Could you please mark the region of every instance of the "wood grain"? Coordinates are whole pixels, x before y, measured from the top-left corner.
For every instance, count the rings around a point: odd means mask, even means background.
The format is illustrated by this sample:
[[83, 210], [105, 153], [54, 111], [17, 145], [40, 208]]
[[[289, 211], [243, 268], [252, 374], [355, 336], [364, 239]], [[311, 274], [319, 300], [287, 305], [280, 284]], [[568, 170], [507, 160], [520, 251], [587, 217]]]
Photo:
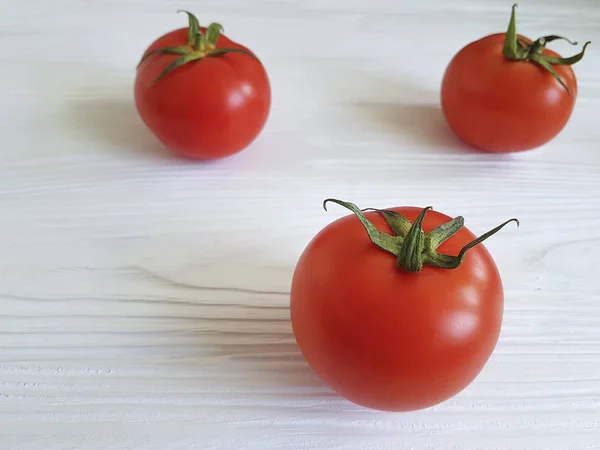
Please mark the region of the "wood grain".
[[[20, 2], [8, 0], [0, 16], [0, 43], [3, 47], [0, 96], [0, 448], [13, 450], [114, 449], [214, 449], [577, 450], [600, 449], [600, 127], [600, 50], [600, 8], [595, 0], [529, 0], [519, 8], [519, 28], [531, 36], [558, 33], [580, 41], [593, 40], [585, 59], [576, 67], [581, 93], [570, 123], [559, 137], [541, 149], [521, 155], [495, 156], [472, 152], [448, 131], [438, 106], [439, 83], [446, 63], [464, 43], [505, 28], [511, 4], [504, 1], [285, 0], [167, 2], [155, 0]], [[468, 227], [478, 233], [516, 215], [523, 226], [505, 230], [487, 243], [501, 270], [506, 292], [505, 320], [499, 345], [482, 374], [463, 393], [435, 408], [405, 415], [364, 410], [332, 394], [310, 371], [296, 346], [289, 323], [288, 292], [295, 263], [305, 245], [320, 228], [346, 212], [339, 208], [322, 211], [321, 200], [332, 195], [365, 206], [430, 205], [451, 215], [464, 214]], [[135, 66], [145, 46], [159, 34], [186, 23], [179, 8], [194, 10], [203, 21], [221, 21], [229, 37], [243, 41], [263, 59], [272, 80], [274, 104], [266, 130], [249, 149], [235, 157], [207, 165], [184, 162], [164, 150], [141, 124], [131, 100]], [[555, 49], [570, 53], [573, 48], [558, 42]]]

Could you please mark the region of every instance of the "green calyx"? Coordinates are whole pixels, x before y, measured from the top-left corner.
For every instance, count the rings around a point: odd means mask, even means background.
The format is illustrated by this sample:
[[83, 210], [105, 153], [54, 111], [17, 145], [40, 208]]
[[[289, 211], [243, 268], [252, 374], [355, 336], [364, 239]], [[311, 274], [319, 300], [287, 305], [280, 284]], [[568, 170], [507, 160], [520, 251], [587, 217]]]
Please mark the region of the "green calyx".
[[557, 65], [572, 65], [578, 62], [583, 58], [586, 48], [591, 42], [589, 41], [585, 43], [581, 52], [573, 56], [566, 58], [559, 58], [547, 55], [542, 53], [547, 43], [557, 40], [562, 40], [566, 41], [572, 45], [578, 45], [577, 43], [563, 37], [555, 35], [551, 35], [542, 37], [529, 44], [523, 40], [518, 38], [516, 30], [516, 12], [517, 4], [513, 4], [512, 9], [511, 16], [508, 28], [505, 37], [503, 49], [503, 54], [506, 59], [512, 61], [529, 61], [538, 65], [547, 71], [571, 94], [570, 90], [552, 66]]
[[[496, 233], [509, 223], [514, 222], [519, 226], [519, 222], [515, 217], [505, 222], [470, 242], [462, 248], [457, 256], [453, 256], [440, 253], [436, 250], [440, 245], [458, 232], [464, 226], [464, 218], [459, 216], [450, 221], [439, 226], [427, 233], [422, 230], [422, 224], [427, 212], [431, 207], [425, 207], [413, 223], [403, 216], [393, 211], [368, 208], [362, 210], [352, 203], [330, 198], [323, 201], [323, 207], [327, 211], [327, 203], [332, 202], [347, 208], [355, 214], [365, 229], [371, 241], [380, 248], [396, 256], [398, 268], [410, 272], [419, 272], [424, 265], [445, 269], [454, 269], [459, 267], [468, 251]], [[377, 229], [364, 215], [362, 211], [375, 211], [382, 215], [394, 234], [390, 235]]]
[[186, 64], [209, 57], [217, 57], [229, 53], [241, 53], [256, 59], [255, 55], [243, 49], [237, 48], [216, 48], [218, 39], [223, 30], [222, 24], [214, 23], [210, 24], [202, 34], [198, 20], [191, 12], [180, 10], [188, 15], [188, 41], [186, 45], [166, 47], [152, 50], [146, 53], [139, 62], [138, 67], [145, 60], [155, 54], [167, 54], [179, 56], [167, 67], [162, 72], [153, 82], [153, 84], [159, 81], [172, 71]]

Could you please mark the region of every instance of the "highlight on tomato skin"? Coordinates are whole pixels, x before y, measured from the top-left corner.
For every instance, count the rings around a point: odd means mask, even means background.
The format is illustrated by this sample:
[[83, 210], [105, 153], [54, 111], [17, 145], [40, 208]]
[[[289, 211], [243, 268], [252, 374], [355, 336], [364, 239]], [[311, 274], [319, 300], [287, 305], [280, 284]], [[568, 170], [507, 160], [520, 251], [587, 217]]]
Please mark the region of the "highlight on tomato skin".
[[212, 160], [231, 156], [249, 147], [257, 138], [265, 127], [271, 109], [271, 89], [268, 75], [261, 61], [251, 50], [225, 36], [221, 24], [212, 23], [206, 27], [201, 27], [196, 17], [188, 11], [180, 11], [188, 15], [188, 27], [175, 30], [158, 37], [144, 52], [138, 64], [134, 88], [135, 103], [138, 113], [149, 130], [170, 150], [185, 157], [198, 160]]
[[377, 410], [402, 412], [427, 408], [446, 401], [466, 388], [479, 374], [491, 356], [499, 338], [502, 324], [504, 299], [502, 281], [494, 260], [482, 243], [509, 223], [519, 221], [512, 219], [477, 237], [465, 227], [463, 217], [452, 218], [429, 208], [400, 206], [382, 210], [362, 210], [350, 202], [328, 199], [326, 203], [337, 203], [354, 213], [332, 221], [310, 241], [298, 261], [291, 284], [290, 313], [293, 332], [302, 353], [312, 370], [331, 388], [341, 396], [358, 405]]
[[473, 147], [487, 152], [506, 153], [527, 151], [543, 146], [558, 136], [568, 123], [576, 103], [578, 92], [577, 78], [571, 66], [581, 61], [590, 42], [585, 43], [581, 51], [573, 56], [565, 58], [545, 46], [558, 39], [575, 45], [579, 45], [559, 35], [549, 35], [533, 40], [516, 32], [516, 5], [513, 6], [507, 32], [490, 34], [465, 45], [450, 61], [443, 75], [440, 100], [443, 113], [448, 125], [461, 140]]

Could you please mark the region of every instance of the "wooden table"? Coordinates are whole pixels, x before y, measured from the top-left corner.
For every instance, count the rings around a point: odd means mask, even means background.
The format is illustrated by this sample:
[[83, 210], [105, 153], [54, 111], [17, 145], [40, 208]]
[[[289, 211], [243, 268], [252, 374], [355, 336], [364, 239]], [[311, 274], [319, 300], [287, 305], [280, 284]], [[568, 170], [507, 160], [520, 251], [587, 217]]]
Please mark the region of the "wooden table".
[[[600, 38], [600, 7], [595, 0], [529, 0], [518, 9], [518, 30], [532, 37], [556, 32], [579, 41], [594, 40], [584, 60], [575, 66], [581, 90], [570, 123], [556, 139], [538, 150], [510, 156], [479, 153], [465, 146], [449, 131], [439, 108], [439, 86], [446, 64], [461, 46], [486, 34], [505, 31], [511, 4], [504, 1], [441, 1], [345, 0], [180, 2], [63, 0], [54, 2], [8, 0], [0, 16], [1, 67], [0, 102], [0, 448], [13, 450], [116, 449], [260, 449], [533, 450], [600, 449]], [[479, 377], [462, 393], [435, 408], [397, 415], [363, 409], [335, 395], [312, 373], [296, 346], [289, 319], [289, 287], [295, 264], [306, 244], [322, 227], [348, 212], [338, 207], [323, 212], [321, 201], [329, 196], [349, 200], [362, 206], [427, 205], [451, 215], [465, 215], [467, 226], [478, 234], [515, 215], [521, 219], [521, 228], [510, 227], [485, 243], [498, 264], [505, 287], [505, 318], [497, 349]], [[131, 94], [136, 64], [146, 46], [158, 35], [187, 23], [179, 8], [195, 11], [203, 24], [220, 20], [230, 38], [243, 42], [261, 57], [272, 81], [273, 105], [266, 129], [250, 148], [234, 157], [208, 164], [185, 162], [163, 149], [138, 118]], [[560, 41], [551, 47], [572, 55], [574, 48]]]

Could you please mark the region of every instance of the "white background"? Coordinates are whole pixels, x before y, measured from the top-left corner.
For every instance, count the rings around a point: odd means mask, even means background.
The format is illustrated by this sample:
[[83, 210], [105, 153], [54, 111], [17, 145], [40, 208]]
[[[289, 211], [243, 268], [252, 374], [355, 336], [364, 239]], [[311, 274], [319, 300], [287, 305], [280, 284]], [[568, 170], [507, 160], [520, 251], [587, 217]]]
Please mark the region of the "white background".
[[[584, 60], [575, 66], [581, 90], [571, 121], [558, 138], [539, 150], [511, 156], [486, 155], [463, 146], [446, 127], [439, 108], [439, 87], [445, 65], [462, 45], [507, 27], [510, 1], [266, 0], [159, 1], [3, 0], [0, 6], [0, 449], [102, 449], [380, 449], [583, 450], [600, 448], [600, 5], [595, 1], [523, 1], [518, 11], [518, 30], [531, 37], [557, 33], [579, 41], [594, 40]], [[402, 415], [364, 410], [334, 395], [310, 372], [295, 343], [289, 320], [289, 287], [295, 263], [308, 241], [326, 224], [348, 212], [337, 206], [323, 212], [321, 201], [330, 196], [373, 207], [429, 205], [450, 215], [465, 215], [467, 226], [478, 234], [515, 215], [521, 219], [521, 228], [508, 227], [485, 244], [499, 265], [505, 287], [505, 320], [497, 349], [477, 380], [457, 397], [431, 409]], [[159, 35], [187, 24], [180, 7], [195, 12], [202, 23], [223, 22], [227, 35], [253, 49], [266, 65], [273, 87], [273, 108], [267, 127], [255, 144], [237, 156], [211, 164], [184, 162], [165, 151], [142, 125], [133, 105], [132, 88], [136, 64], [146, 46]], [[569, 55], [579, 50], [559, 42], [551, 47]]]

